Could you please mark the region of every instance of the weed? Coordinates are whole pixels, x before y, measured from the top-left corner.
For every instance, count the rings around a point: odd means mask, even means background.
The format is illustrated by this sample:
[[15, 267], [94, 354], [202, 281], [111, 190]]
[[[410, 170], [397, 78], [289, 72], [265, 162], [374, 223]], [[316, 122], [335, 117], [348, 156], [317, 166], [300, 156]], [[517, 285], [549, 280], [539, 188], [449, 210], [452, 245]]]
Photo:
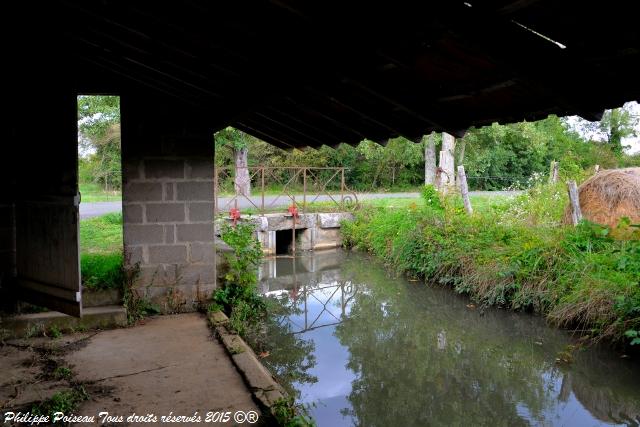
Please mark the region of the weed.
[[239, 354], [243, 353], [245, 351], [243, 347], [238, 346], [236, 347], [230, 347], [229, 350], [232, 355]]
[[311, 427], [316, 425], [312, 418], [300, 407], [296, 405], [293, 398], [280, 398], [271, 406], [271, 411], [278, 425], [285, 427]]
[[142, 295], [139, 290], [135, 286], [136, 280], [139, 275], [140, 269], [138, 262], [134, 266], [126, 270], [124, 274], [123, 295], [123, 301], [127, 311], [128, 323], [132, 324], [141, 319], [147, 316], [160, 313], [160, 308], [149, 300], [147, 296], [149, 288], [153, 282], [153, 279], [148, 287], [144, 288]]
[[67, 367], [61, 366], [59, 366], [54, 369], [53, 373], [53, 377], [58, 380], [63, 379], [70, 379], [72, 375], [72, 371]]
[[24, 337], [27, 339], [37, 336], [39, 336], [43, 331], [43, 325], [37, 324], [30, 324], [27, 328], [25, 332]]
[[89, 399], [89, 396], [83, 386], [77, 386], [72, 389], [56, 393], [50, 398], [38, 404], [34, 405], [31, 409], [31, 413], [35, 415], [47, 415], [51, 417], [54, 413], [59, 412], [67, 414], [73, 412], [81, 402]]
[[62, 337], [63, 334], [57, 325], [53, 325], [49, 327], [48, 335], [53, 339], [56, 339]]

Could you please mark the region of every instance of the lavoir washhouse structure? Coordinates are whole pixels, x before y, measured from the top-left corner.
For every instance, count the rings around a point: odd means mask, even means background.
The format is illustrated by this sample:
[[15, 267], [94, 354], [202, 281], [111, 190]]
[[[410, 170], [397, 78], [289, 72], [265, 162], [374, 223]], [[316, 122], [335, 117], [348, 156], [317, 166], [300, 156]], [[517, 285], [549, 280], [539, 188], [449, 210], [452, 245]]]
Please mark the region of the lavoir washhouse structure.
[[603, 110], [640, 97], [640, 31], [634, 2], [613, 0], [601, 2], [543, 0], [435, 1], [209, 1], [199, 0], [164, 2], [100, 0], [10, 1], [3, 6], [2, 44], [4, 101], [2, 151], [0, 155], [0, 289], [5, 307], [20, 299], [77, 316], [82, 314], [78, 246], [77, 95], [108, 94], [121, 96], [125, 263], [139, 266], [138, 286], [153, 284], [158, 293], [176, 285], [185, 295], [204, 295], [215, 287], [213, 264], [213, 132], [230, 125], [283, 148], [357, 143], [365, 138], [382, 142], [399, 135], [415, 138], [435, 130], [461, 135], [469, 126], [539, 119], [554, 114], [597, 119]]

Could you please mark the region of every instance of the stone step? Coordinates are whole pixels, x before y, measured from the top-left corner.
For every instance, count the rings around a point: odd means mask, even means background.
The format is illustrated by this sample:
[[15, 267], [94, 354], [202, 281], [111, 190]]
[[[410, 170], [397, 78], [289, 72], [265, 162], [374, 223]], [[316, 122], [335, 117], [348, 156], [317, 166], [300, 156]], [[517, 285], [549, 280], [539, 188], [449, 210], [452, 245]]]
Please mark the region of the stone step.
[[108, 305], [110, 306], [90, 307], [83, 309], [83, 317], [79, 318], [73, 317], [59, 312], [53, 311], [25, 314], [2, 318], [0, 324], [0, 329], [5, 338], [21, 338], [33, 336], [39, 336], [45, 334], [49, 335], [53, 329], [62, 332], [80, 331], [94, 329], [106, 329], [118, 327], [122, 327], [127, 325], [127, 313], [125, 307], [118, 305]]
[[83, 288], [82, 293], [82, 303], [84, 308], [117, 305], [122, 305], [122, 296], [119, 289], [114, 289], [94, 290], [86, 288]]

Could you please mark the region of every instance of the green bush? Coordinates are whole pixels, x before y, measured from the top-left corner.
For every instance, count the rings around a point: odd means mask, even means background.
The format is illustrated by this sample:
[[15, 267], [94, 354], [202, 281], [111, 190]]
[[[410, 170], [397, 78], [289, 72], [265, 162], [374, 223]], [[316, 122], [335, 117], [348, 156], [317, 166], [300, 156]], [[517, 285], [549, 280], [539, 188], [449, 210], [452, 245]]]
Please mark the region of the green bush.
[[217, 307], [222, 307], [230, 316], [230, 327], [243, 336], [248, 327], [256, 324], [266, 315], [264, 299], [258, 295], [256, 287], [257, 281], [257, 268], [262, 258], [262, 251], [259, 243], [255, 237], [255, 230], [252, 224], [240, 223], [233, 227], [225, 224], [221, 231], [222, 240], [232, 248], [232, 252], [225, 255], [230, 270], [225, 276], [224, 285], [213, 294], [213, 301]]

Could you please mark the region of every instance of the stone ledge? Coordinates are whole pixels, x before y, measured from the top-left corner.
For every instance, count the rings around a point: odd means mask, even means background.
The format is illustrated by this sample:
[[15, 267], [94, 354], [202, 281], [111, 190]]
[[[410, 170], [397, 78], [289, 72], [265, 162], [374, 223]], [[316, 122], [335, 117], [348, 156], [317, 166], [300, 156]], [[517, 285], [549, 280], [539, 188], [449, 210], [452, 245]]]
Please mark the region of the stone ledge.
[[219, 310], [218, 312], [208, 313], [208, 319], [218, 339], [222, 342], [236, 367], [249, 387], [255, 400], [264, 408], [273, 414], [270, 410], [277, 401], [287, 398], [287, 394], [283, 387], [279, 384], [259, 360], [251, 348], [239, 335], [231, 333], [227, 328], [228, 320], [227, 316]]
[[10, 337], [20, 338], [29, 335], [36, 335], [49, 331], [53, 326], [62, 332], [75, 331], [85, 329], [106, 329], [127, 326], [127, 313], [125, 308], [121, 306], [111, 305], [112, 306], [90, 307], [83, 309], [83, 317], [79, 318], [53, 311], [39, 313], [25, 314], [4, 318], [2, 320], [2, 328], [8, 331]]
[[83, 308], [97, 307], [115, 305], [122, 305], [122, 296], [119, 289], [106, 289], [96, 290], [83, 288], [82, 293], [82, 300]]

